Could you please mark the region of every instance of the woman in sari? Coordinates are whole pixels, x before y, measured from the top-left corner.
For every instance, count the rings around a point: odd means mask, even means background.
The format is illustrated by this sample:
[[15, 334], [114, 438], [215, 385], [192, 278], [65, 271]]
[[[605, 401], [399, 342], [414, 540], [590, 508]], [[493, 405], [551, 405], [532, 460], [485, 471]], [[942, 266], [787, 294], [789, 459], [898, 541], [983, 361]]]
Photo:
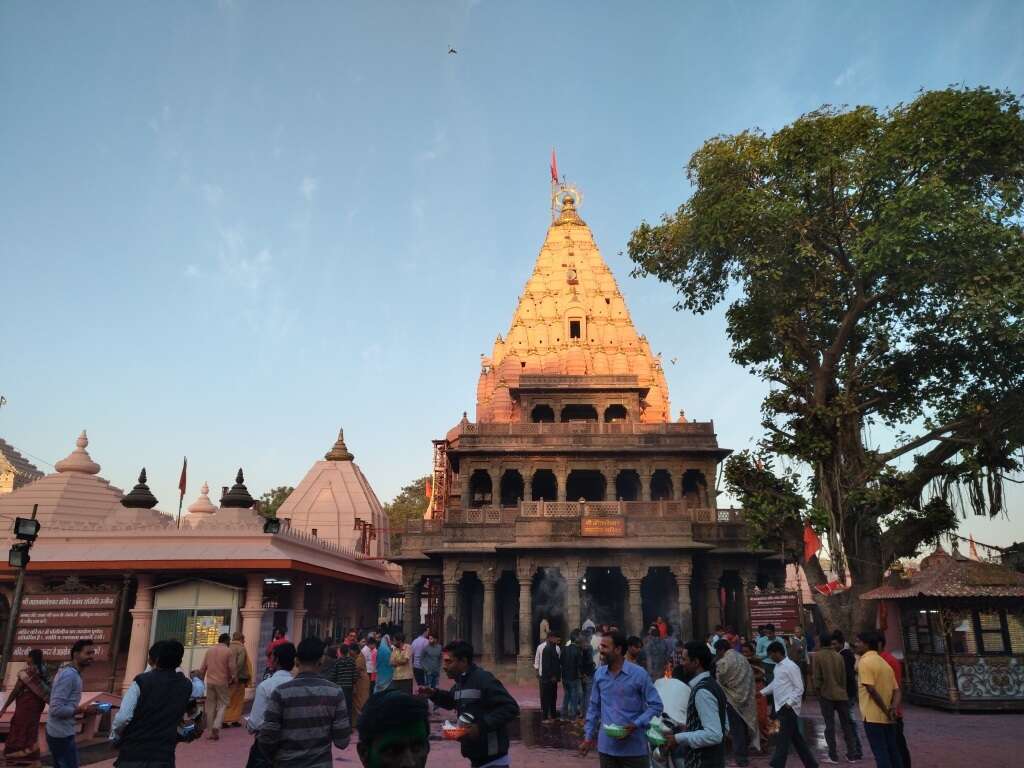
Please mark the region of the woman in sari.
[[374, 692], [377, 693], [388, 689], [391, 685], [393, 677], [393, 669], [390, 659], [392, 650], [389, 635], [382, 635], [377, 651], [376, 666], [377, 677]]
[[352, 716], [352, 724], [354, 728], [363, 708], [370, 695], [370, 679], [367, 669], [365, 656], [360, 652], [357, 644], [352, 644], [352, 655], [355, 660], [356, 674], [353, 685]]
[[27, 763], [37, 763], [40, 757], [39, 744], [39, 731], [41, 714], [48, 701], [50, 690], [50, 683], [40, 650], [34, 649], [29, 652], [29, 664], [18, 672], [16, 683], [0, 711], [1, 716], [14, 701], [15, 711], [4, 748], [4, 755], [8, 764], [23, 760]]

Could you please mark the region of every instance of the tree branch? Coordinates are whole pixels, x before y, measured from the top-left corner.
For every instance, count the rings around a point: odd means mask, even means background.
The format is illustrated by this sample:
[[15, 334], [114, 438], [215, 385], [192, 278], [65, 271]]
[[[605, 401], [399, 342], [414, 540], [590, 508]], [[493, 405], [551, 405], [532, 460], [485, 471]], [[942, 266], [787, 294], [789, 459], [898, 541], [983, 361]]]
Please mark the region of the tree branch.
[[[943, 440], [942, 435], [955, 430], [970, 423], [968, 419], [959, 419], [947, 423], [899, 447], [887, 452], [879, 454], [879, 459], [886, 463], [896, 458], [912, 451], [935, 440]], [[963, 441], [954, 441], [961, 443]], [[957, 449], [952, 452], [955, 453]]]

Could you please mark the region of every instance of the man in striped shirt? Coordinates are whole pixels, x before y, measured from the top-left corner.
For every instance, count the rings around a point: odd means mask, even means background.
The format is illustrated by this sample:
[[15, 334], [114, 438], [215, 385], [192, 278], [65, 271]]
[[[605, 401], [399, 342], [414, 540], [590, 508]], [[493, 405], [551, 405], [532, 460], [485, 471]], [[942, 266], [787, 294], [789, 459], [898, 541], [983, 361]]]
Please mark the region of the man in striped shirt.
[[299, 645], [297, 651], [297, 675], [293, 680], [281, 684], [272, 693], [265, 712], [263, 724], [259, 731], [258, 742], [260, 748], [275, 768], [332, 768], [332, 744], [342, 749], [348, 746], [352, 729], [342, 688], [320, 677], [319, 671], [325, 647], [323, 642], [315, 638], [306, 638]]

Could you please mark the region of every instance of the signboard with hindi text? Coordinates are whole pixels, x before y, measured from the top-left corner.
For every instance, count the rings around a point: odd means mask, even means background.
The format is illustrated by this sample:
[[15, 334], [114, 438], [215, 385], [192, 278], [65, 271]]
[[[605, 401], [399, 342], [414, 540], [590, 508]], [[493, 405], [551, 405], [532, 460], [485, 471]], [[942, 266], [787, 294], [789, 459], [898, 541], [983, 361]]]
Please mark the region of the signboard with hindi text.
[[47, 592], [26, 594], [23, 599], [16, 629], [12, 660], [26, 660], [31, 649], [41, 650], [45, 660], [53, 662], [69, 660], [71, 648], [77, 640], [87, 639], [92, 641], [95, 648], [94, 667], [109, 661], [111, 645], [119, 596], [112, 592]]
[[584, 516], [581, 520], [581, 536], [586, 537], [625, 537], [625, 520], [622, 516], [606, 517], [596, 517]]
[[748, 602], [750, 622], [752, 628], [768, 624], [773, 624], [779, 633], [792, 633], [796, 626], [800, 624], [800, 599], [797, 592], [763, 592], [749, 595]]

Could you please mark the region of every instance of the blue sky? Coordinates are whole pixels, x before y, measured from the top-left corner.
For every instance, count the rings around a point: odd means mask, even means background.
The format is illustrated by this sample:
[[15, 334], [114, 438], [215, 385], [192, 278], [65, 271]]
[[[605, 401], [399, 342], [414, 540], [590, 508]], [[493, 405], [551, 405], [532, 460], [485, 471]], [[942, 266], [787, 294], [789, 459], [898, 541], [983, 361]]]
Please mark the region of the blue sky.
[[[143, 464], [164, 510], [173, 511], [182, 454], [190, 459], [189, 503], [203, 479], [218, 488], [242, 465], [254, 495], [274, 485], [297, 483], [344, 425], [349, 446], [383, 501], [429, 467], [431, 442], [473, 407], [479, 356], [506, 327], [548, 226], [548, 157], [556, 146], [561, 170], [584, 190], [583, 214], [617, 276], [638, 328], [665, 357], [673, 407], [716, 423], [721, 443], [740, 450], [757, 437], [762, 384], [729, 361], [722, 313], [700, 318], [674, 312], [672, 291], [650, 280], [632, 280], [623, 250], [633, 227], [676, 207], [689, 192], [682, 166], [707, 137], [757, 126], [770, 131], [825, 103], [891, 105], [952, 82], [1024, 89], [1024, 4], [1018, 3], [796, 3], [280, 3], [198, 2], [2, 3], [0, 9], [0, 296], [6, 343], [0, 357], [0, 436], [50, 463], [64, 456], [83, 427], [105, 478], [128, 489]], [[1023, 537], [1024, 494], [1012, 489], [1017, 519], [968, 522], [964, 529], [993, 544]]]

